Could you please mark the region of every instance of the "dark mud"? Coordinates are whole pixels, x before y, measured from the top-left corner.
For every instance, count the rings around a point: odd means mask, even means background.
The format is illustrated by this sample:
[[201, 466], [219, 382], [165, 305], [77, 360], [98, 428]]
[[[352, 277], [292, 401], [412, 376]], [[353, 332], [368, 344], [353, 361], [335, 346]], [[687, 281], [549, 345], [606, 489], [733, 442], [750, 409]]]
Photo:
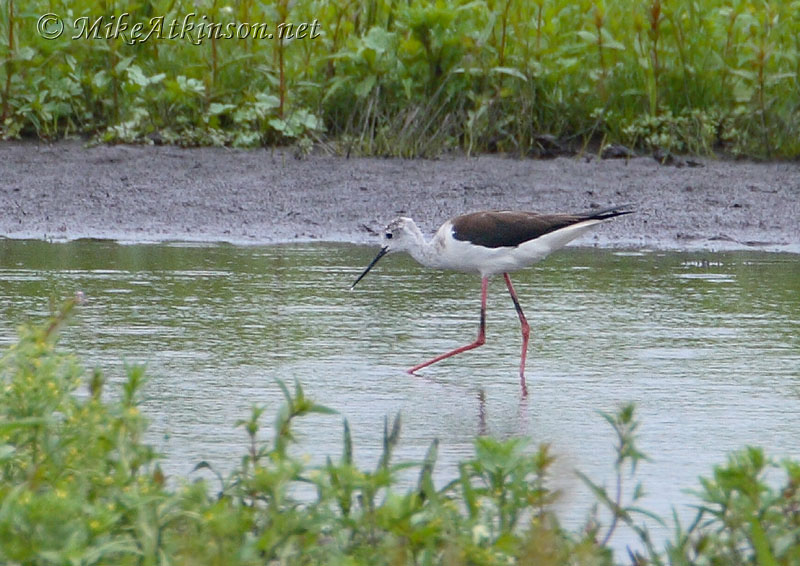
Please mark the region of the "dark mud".
[[432, 232], [443, 220], [458, 213], [482, 209], [516, 209], [548, 212], [573, 211], [630, 203], [640, 212], [608, 223], [580, 241], [586, 245], [672, 249], [753, 249], [800, 252], [800, 163], [761, 163], [700, 160], [703, 167], [664, 167], [651, 158], [609, 160], [578, 158], [535, 160], [500, 156], [446, 157], [436, 160], [355, 158], [315, 155], [299, 160], [286, 150], [183, 149], [174, 147], [104, 146], [88, 148], [76, 141], [48, 145], [31, 142], [0, 142], [0, 237], [65, 240], [88, 237], [135, 241], [172, 240], [247, 243], [273, 243], [300, 240], [375, 242], [377, 232], [395, 215], [413, 216], [425, 231]]

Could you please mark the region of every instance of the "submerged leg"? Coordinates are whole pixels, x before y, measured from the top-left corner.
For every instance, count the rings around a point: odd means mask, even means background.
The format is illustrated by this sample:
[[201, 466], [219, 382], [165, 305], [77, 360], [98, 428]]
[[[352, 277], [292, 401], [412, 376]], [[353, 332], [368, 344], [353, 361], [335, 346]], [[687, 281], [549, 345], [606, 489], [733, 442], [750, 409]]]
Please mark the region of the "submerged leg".
[[523, 395], [527, 395], [527, 389], [525, 377], [525, 369], [530, 328], [517, 297], [508, 274], [504, 273], [505, 280], [519, 317], [523, 339], [521, 356], [520, 371], [520, 379]]
[[488, 288], [488, 277], [483, 277], [481, 285], [481, 303], [480, 326], [477, 339], [472, 343], [458, 348], [415, 366], [408, 370], [408, 373], [413, 374], [418, 370], [455, 355], [478, 347], [485, 343], [485, 327], [486, 311]]

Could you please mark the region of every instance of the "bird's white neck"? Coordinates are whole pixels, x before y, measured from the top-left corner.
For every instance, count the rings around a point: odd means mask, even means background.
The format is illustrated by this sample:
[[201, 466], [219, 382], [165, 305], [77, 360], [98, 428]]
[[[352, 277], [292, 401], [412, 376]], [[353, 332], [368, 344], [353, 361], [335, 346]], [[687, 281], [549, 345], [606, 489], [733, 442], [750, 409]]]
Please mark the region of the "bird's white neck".
[[433, 241], [427, 241], [419, 228], [416, 224], [410, 224], [407, 229], [408, 235], [411, 239], [410, 245], [406, 246], [406, 251], [419, 263], [427, 267], [439, 268], [439, 263], [437, 260], [437, 255], [434, 250]]

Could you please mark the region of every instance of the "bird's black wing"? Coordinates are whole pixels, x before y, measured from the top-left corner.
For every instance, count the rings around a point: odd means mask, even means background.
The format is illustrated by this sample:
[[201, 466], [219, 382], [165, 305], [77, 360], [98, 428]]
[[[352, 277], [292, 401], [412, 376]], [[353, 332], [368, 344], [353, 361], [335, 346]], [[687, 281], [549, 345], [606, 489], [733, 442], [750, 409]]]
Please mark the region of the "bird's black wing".
[[587, 219], [583, 216], [563, 214], [541, 214], [529, 212], [499, 211], [487, 211], [468, 214], [457, 217], [452, 221], [454, 238], [463, 241], [488, 248], [515, 247], [523, 243], [540, 237], [546, 234]]
[[626, 206], [616, 207], [578, 214], [543, 214], [532, 212], [502, 211], [487, 211], [471, 213], [456, 217], [452, 221], [454, 238], [487, 248], [514, 247], [560, 229], [588, 220], [603, 220], [634, 212]]

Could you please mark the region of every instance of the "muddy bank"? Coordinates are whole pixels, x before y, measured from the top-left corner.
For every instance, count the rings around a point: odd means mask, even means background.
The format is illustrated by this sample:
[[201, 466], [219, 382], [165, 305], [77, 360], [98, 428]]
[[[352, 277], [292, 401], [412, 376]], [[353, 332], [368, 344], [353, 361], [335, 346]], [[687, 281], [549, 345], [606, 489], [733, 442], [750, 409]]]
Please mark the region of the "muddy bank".
[[616, 160], [561, 158], [550, 160], [518, 159], [504, 156], [446, 157], [436, 160], [350, 158], [316, 155], [300, 160], [283, 150], [184, 149], [172, 147], [117, 146], [85, 148], [81, 142], [62, 142], [52, 145], [29, 142], [1, 142], [0, 147], [0, 236], [19, 238], [73, 239], [86, 237], [138, 241], [182, 240], [270, 243], [300, 240], [375, 242], [375, 233], [395, 215], [413, 216], [426, 231], [433, 231], [444, 219], [461, 212], [483, 209], [514, 209], [548, 211], [580, 211], [592, 207], [632, 203], [640, 213], [608, 223], [579, 242], [588, 245], [674, 249], [756, 249], [800, 252], [800, 163], [758, 163], [700, 160], [704, 167], [662, 167], [651, 158]]

